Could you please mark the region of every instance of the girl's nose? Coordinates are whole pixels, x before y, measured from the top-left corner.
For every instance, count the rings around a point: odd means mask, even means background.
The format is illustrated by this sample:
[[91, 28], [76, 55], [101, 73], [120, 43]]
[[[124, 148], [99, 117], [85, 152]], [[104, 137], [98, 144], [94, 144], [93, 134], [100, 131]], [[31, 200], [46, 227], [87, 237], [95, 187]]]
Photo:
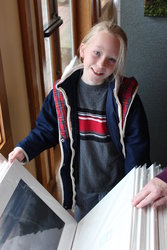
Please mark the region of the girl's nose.
[[98, 63], [99, 67], [102, 67], [100, 68], [105, 67], [106, 63], [106, 59], [102, 57], [98, 60]]

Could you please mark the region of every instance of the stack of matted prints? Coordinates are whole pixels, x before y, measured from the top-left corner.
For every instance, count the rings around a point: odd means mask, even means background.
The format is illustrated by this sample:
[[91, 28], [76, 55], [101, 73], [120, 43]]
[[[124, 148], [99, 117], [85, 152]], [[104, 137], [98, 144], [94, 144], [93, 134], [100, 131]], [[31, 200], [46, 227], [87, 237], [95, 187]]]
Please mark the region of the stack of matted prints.
[[94, 250], [167, 250], [167, 206], [154, 210], [151, 205], [143, 209], [139, 209], [132, 207], [131, 202], [132, 198], [147, 182], [161, 171], [159, 166], [153, 165], [148, 168], [145, 166], [135, 168], [120, 182], [78, 223], [72, 217], [41, 185], [18, 161], [15, 161], [11, 167], [9, 167], [5, 158], [0, 154], [0, 245], [0, 249], [4, 250], [8, 249], [13, 250], [31, 249], [50, 250], [85, 250], [89, 249]]
[[[134, 208], [132, 211], [131, 237], [130, 245], [130, 249], [143, 250], [163, 250], [167, 249], [167, 207], [166, 205], [162, 207], [155, 210], [151, 205], [143, 209], [138, 209]], [[154, 178], [161, 170], [160, 167], [153, 164], [150, 168], [146, 169], [146, 166], [141, 167], [135, 169], [134, 178], [134, 186], [133, 184], [134, 194], [136, 194], [150, 179]]]

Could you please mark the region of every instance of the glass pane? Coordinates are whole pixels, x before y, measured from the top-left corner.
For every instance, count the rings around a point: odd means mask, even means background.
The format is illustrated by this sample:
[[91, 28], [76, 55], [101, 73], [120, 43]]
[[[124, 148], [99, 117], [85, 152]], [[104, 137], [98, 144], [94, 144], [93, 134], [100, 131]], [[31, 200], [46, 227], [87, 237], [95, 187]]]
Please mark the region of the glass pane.
[[61, 18], [63, 20], [63, 24], [61, 25], [59, 29], [60, 33], [60, 37], [61, 55], [62, 67], [62, 71], [63, 73], [64, 69], [69, 63], [72, 58], [73, 54], [73, 50], [72, 33], [72, 27], [71, 8], [71, 0], [58, 0], [58, 14]]
[[[52, 88], [53, 84], [52, 67], [51, 49], [50, 44], [50, 38], [45, 38], [44, 41], [45, 47], [46, 65], [44, 74], [45, 80], [44, 78], [45, 90], [45, 94], [47, 95]], [[48, 22], [48, 11], [47, 0], [41, 0], [42, 5], [42, 9], [43, 25], [44, 27]]]
[[108, 1], [109, 0], [101, 0], [101, 6], [103, 7]]
[[[117, 15], [117, 21], [120, 26], [120, 0], [113, 0], [114, 3], [116, 7]], [[101, 6], [103, 9], [104, 5], [109, 1], [107, 0], [101, 0]]]

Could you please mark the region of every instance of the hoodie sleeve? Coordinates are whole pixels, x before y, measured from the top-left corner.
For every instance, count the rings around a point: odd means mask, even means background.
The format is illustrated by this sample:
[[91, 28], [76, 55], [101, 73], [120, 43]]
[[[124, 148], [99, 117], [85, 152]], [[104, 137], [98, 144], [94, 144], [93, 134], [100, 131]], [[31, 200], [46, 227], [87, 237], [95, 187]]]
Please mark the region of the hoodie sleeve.
[[38, 117], [36, 121], [36, 127], [30, 131], [30, 132], [26, 138], [20, 142], [19, 142], [17, 146], [21, 147], [27, 154], [29, 159], [30, 160], [37, 156], [38, 155], [44, 150], [57, 145], [59, 140], [58, 131], [57, 117], [56, 112], [53, 94], [52, 90], [47, 97], [45, 99]]
[[151, 164], [150, 159], [150, 140], [149, 136], [148, 125], [146, 115], [141, 101], [139, 96], [137, 94], [131, 107], [127, 121], [125, 135], [125, 140], [124, 138], [125, 144], [126, 155], [125, 162], [125, 173], [127, 174], [133, 167], [142, 165], [146, 163], [148, 166]]
[[167, 166], [161, 173], [156, 176], [158, 178], [167, 183]]

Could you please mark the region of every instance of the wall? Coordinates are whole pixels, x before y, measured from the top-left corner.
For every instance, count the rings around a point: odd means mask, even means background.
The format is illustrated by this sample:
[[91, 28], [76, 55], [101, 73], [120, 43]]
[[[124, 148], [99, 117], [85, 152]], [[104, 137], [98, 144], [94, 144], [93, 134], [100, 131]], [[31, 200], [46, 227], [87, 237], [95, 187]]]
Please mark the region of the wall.
[[[3, 68], [7, 94], [9, 110], [12, 133], [14, 145], [26, 136], [30, 129], [30, 121], [28, 103], [26, 88], [26, 82], [25, 77], [24, 64], [22, 50], [21, 37], [19, 19], [18, 11], [17, 0], [7, 0], [1, 1], [0, 14], [0, 46], [2, 57]], [[34, 165], [33, 161], [26, 167], [35, 175]]]
[[154, 162], [160, 163], [164, 166], [167, 166], [167, 95], [166, 87], [167, 83], [167, 17], [144, 17], [144, 1], [138, 0], [134, 1], [130, 0], [122, 0], [120, 8], [121, 14], [121, 25], [127, 34], [128, 38], [128, 46], [127, 61], [126, 74], [130, 76], [135, 76], [140, 84], [139, 93], [143, 102], [148, 118], [151, 141], [151, 160]]

